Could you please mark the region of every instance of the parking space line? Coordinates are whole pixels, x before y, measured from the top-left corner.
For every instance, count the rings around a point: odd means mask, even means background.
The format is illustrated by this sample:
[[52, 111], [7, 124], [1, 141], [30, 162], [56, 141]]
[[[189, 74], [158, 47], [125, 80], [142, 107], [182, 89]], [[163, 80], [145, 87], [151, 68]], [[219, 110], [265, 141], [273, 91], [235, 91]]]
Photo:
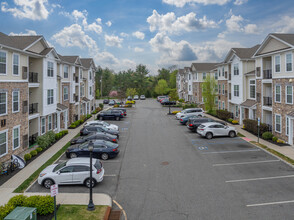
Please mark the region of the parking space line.
[[270, 177], [256, 178], [248, 179], [232, 180], [226, 181], [226, 183], [230, 183], [241, 182], [251, 181], [266, 180], [276, 179], [287, 178], [294, 178], [294, 175], [289, 175], [285, 176], [280, 176]]
[[280, 162], [280, 160], [267, 160], [265, 161], [261, 161], [247, 162], [235, 163], [219, 164], [213, 164], [213, 166], [224, 166], [237, 165], [241, 165], [252, 164], [265, 163], [276, 162]]
[[122, 161], [114, 160], [110, 160], [106, 161], [102, 161], [102, 163], [120, 163]]
[[291, 201], [285, 201], [275, 202], [263, 203], [255, 204], [245, 205], [248, 207], [253, 207], [262, 206], [273, 205], [286, 204], [290, 203], [294, 203], [294, 200], [289, 200]]
[[249, 152], [254, 151], [252, 152], [259, 151], [261, 150], [259, 149], [253, 149], [249, 150], [244, 150], [230, 151], [223, 151], [209, 152], [201, 153], [204, 154], [215, 154], [230, 153], [236, 153]]
[[104, 177], [116, 177], [118, 175], [114, 174], [105, 174]]

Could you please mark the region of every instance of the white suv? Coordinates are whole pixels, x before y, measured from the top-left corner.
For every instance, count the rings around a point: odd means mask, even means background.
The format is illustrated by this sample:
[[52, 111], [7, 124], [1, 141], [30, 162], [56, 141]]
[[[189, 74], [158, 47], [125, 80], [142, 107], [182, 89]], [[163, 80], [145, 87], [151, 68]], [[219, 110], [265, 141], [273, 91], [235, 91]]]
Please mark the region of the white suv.
[[109, 129], [117, 130], [118, 131], [119, 129], [117, 125], [107, 123], [107, 122], [99, 120], [92, 120], [94, 121], [89, 121], [84, 124], [84, 128], [86, 126], [101, 126], [105, 127]]
[[[74, 158], [62, 163], [50, 165], [41, 172], [38, 178], [38, 184], [43, 185], [45, 188], [50, 189], [51, 185], [56, 184], [60, 185], [71, 184], [83, 184], [89, 188], [90, 186], [90, 158]], [[104, 169], [101, 162], [97, 159], [92, 159], [92, 186], [95, 186], [95, 184], [103, 180], [104, 173]]]
[[178, 119], [178, 120], [185, 116], [189, 115], [193, 115], [202, 117], [204, 116], [204, 112], [202, 108], [188, 108], [190, 109], [186, 109], [176, 114], [176, 119]]
[[237, 131], [235, 127], [228, 126], [217, 122], [208, 122], [200, 125], [197, 129], [197, 133], [204, 137], [205, 137], [208, 139], [210, 139], [215, 136], [224, 136], [235, 137], [237, 133]]

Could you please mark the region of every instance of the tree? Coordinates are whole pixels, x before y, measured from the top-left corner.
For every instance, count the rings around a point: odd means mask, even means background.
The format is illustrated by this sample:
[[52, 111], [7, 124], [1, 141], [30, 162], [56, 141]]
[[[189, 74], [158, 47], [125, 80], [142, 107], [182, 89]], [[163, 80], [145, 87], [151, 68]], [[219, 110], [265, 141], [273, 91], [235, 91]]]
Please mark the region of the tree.
[[203, 96], [206, 111], [208, 111], [208, 112], [213, 110], [215, 106], [215, 98], [217, 95], [216, 87], [217, 85], [215, 78], [208, 75], [202, 85], [202, 98]]
[[98, 89], [96, 89], [96, 94], [95, 92], [96, 98], [97, 100], [99, 98], [101, 94], [100, 95], [100, 90]]
[[155, 88], [155, 92], [159, 95], [164, 95], [164, 94], [168, 93], [169, 90], [166, 80], [162, 79], [160, 80], [159, 80]]
[[174, 89], [170, 89], [169, 94], [171, 102], [172, 101], [178, 101], [179, 97], [178, 96], [177, 90], [175, 87]]
[[159, 75], [158, 73], [158, 78], [159, 80], [162, 79], [166, 80], [168, 82], [170, 78], [170, 70], [163, 68], [159, 70], [158, 71]]
[[169, 87], [173, 89], [174, 88], [176, 88], [176, 79], [178, 71], [179, 70], [174, 70], [170, 75], [169, 83]]
[[135, 88], [128, 88], [126, 92], [126, 95], [129, 96], [133, 97], [133, 96], [137, 94], [137, 92]]

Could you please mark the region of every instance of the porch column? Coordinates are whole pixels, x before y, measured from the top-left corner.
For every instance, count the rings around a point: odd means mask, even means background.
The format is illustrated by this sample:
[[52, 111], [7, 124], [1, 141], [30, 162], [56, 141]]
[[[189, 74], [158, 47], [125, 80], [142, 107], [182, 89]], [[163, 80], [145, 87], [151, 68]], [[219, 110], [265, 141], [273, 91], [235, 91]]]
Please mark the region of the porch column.
[[293, 145], [293, 118], [289, 118], [289, 133], [288, 140], [288, 144]]
[[58, 110], [57, 115], [57, 132], [60, 132], [60, 113]]
[[[240, 107], [240, 115], [239, 113], [240, 120], [239, 124], [242, 125], [243, 125], [243, 113], [244, 109], [241, 105]], [[244, 113], [245, 115], [245, 112]]]

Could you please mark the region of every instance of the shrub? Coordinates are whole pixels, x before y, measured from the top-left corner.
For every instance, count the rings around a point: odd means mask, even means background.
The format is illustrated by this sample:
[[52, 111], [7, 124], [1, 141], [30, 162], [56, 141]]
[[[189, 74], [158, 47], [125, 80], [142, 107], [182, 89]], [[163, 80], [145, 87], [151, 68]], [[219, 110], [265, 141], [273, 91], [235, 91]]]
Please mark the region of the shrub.
[[0, 206], [0, 218], [1, 220], [5, 218], [10, 212], [12, 212], [15, 207], [10, 204], [6, 203], [8, 204], [3, 205], [5, 206]]
[[67, 134], [68, 134], [68, 130], [64, 130], [60, 132], [62, 135], [63, 136]]
[[[258, 133], [258, 122], [257, 120], [245, 119], [244, 118], [243, 123], [245, 126], [245, 130], [246, 130], [253, 133], [253, 134], [257, 135]], [[260, 130], [260, 134], [262, 135], [263, 133], [268, 131], [269, 129], [268, 125], [263, 123], [261, 123], [259, 128]]]
[[88, 119], [92, 117], [92, 115], [91, 114], [87, 114], [86, 118]]
[[50, 131], [45, 134], [46, 135], [48, 136], [48, 139], [51, 145], [54, 141], [55, 143], [55, 133], [52, 131]]
[[265, 132], [262, 134], [262, 138], [266, 140], [272, 140], [273, 136], [274, 135], [270, 132]]
[[223, 120], [228, 121], [228, 118], [229, 120], [232, 116], [232, 113], [226, 110], [216, 110], [216, 113], [217, 117]]
[[130, 100], [126, 101], [125, 105], [126, 104], [135, 104], [135, 103], [134, 99], [133, 101], [128, 101]]
[[284, 144], [286, 142], [280, 139], [279, 140], [278, 138], [277, 143], [281, 143]]
[[232, 123], [233, 119], [231, 118], [230, 117], [227, 121], [231, 123]]
[[30, 153], [31, 156], [34, 157], [37, 155], [37, 151], [36, 150], [32, 150]]
[[104, 104], [100, 103], [99, 102], [99, 107], [101, 111], [104, 107]]
[[45, 149], [49, 146], [50, 143], [49, 140], [46, 135], [41, 135], [43, 136], [38, 136], [36, 142], [37, 140], [37, 143], [39, 146], [40, 147], [44, 150]]
[[36, 148], [37, 153], [40, 153], [43, 149], [41, 147], [37, 147], [39, 148]]
[[92, 113], [92, 114], [96, 114], [97, 112], [96, 108]]
[[129, 108], [132, 107], [132, 104], [127, 104], [123, 106]]
[[80, 121], [85, 121], [86, 119], [86, 115], [81, 115], [80, 117]]
[[7, 204], [11, 205], [15, 207], [19, 206], [23, 206], [25, 199], [26, 201], [27, 196], [21, 195], [15, 195], [17, 196], [13, 196], [12, 199], [11, 197]]
[[42, 196], [36, 195], [38, 196], [33, 196], [27, 197], [24, 201], [23, 205], [26, 207], [33, 207], [37, 208], [37, 213], [40, 215], [46, 215], [54, 212], [54, 198], [48, 195], [49, 196]]
[[214, 110], [209, 110], [207, 113], [213, 116], [217, 116], [216, 113], [216, 111]]
[[114, 105], [115, 108], [120, 106], [117, 104]]
[[76, 128], [76, 124], [75, 126], [73, 123], [68, 127], [71, 128]]
[[58, 140], [63, 136], [62, 133], [56, 133], [55, 135], [55, 139]]
[[239, 121], [235, 120], [232, 120], [232, 123], [235, 124], [239, 124]]
[[184, 103], [184, 99], [179, 99], [178, 101], [182, 103], [183, 101]]
[[30, 160], [32, 156], [30, 155], [32, 154], [25, 154], [24, 157], [25, 161], [26, 161]]
[[278, 138], [274, 136], [273, 135], [272, 140], [273, 142], [277, 142]]

